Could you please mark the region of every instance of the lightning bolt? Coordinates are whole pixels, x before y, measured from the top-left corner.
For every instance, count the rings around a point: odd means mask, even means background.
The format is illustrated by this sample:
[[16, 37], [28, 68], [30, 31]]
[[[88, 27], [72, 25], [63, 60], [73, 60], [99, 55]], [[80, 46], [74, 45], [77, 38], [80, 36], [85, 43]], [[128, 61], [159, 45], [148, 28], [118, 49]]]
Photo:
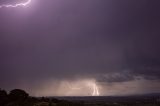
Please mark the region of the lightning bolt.
[[96, 84], [93, 84], [93, 91], [92, 96], [99, 96], [100, 94], [99, 95], [99, 90]]
[[[89, 81], [89, 82], [86, 83], [88, 84], [84, 83], [81, 84], [83, 85], [84, 84], [84, 86], [78, 85], [80, 84], [74, 85], [76, 84], [72, 84], [68, 82], [65, 83], [68, 87], [70, 90], [83, 90], [87, 88], [85, 87], [89, 87], [91, 91], [89, 92], [91, 92], [91, 96], [100, 96], [99, 89], [96, 83], [94, 82]], [[78, 83], [78, 82], [77, 81], [77, 83]], [[80, 86], [81, 86], [81, 87], [80, 88]]]
[[4, 5], [0, 5], [0, 8], [4, 8], [2, 7], [9, 8], [13, 8], [21, 6], [26, 6], [31, 3], [32, 0], [27, 0], [26, 2], [14, 4], [15, 5], [10, 4]]

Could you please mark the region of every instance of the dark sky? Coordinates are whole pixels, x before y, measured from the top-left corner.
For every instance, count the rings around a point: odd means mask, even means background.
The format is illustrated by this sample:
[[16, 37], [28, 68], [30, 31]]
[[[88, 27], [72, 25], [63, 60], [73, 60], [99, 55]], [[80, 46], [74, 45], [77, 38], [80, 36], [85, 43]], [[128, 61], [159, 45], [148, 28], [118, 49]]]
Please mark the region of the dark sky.
[[[82, 80], [87, 79], [94, 79], [97, 85], [101, 86], [101, 95], [119, 95], [121, 91], [128, 89], [126, 94], [139, 93], [145, 93], [160, 92], [159, 80], [160, 80], [160, 0], [33, 0], [30, 4], [25, 7], [9, 8], [0, 8], [0, 87], [9, 90], [15, 88], [22, 88], [28, 90], [33, 96], [40, 92], [44, 92], [43, 95], [49, 95], [45, 91], [52, 92], [51, 88], [56, 91], [57, 87], [63, 85], [63, 81], [73, 82], [70, 80], [78, 80], [77, 83]], [[53, 93], [53, 95], [66, 95], [62, 93], [58, 94]], [[8, 0], [8, 3], [13, 3], [13, 0]], [[4, 4], [3, 0], [0, 0], [1, 5]], [[50, 88], [51, 84], [52, 82], [54, 86]], [[50, 85], [49, 87], [45, 88], [43, 87]], [[148, 86], [152, 84], [152, 87]]]

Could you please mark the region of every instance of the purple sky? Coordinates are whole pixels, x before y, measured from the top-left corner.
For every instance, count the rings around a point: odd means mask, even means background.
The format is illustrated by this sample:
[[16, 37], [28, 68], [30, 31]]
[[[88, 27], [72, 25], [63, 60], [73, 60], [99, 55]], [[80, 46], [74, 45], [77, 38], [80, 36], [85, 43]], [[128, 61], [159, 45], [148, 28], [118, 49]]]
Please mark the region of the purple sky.
[[[0, 13], [0, 87], [9, 90], [15, 88], [20, 88], [28, 90], [33, 96], [40, 92], [44, 92], [40, 95], [49, 95], [45, 91], [53, 92], [54, 95], [66, 95], [62, 93], [58, 94], [54, 93], [59, 87], [63, 88], [64, 81], [72, 82], [73, 78], [75, 80], [83, 86], [83, 80], [94, 79], [96, 83], [100, 88], [102, 95], [123, 95], [121, 91], [126, 90], [127, 94], [160, 92], [159, 79], [160, 81], [160, 29], [160, 15], [159, 10], [160, 0], [32, 0], [31, 4], [27, 5], [27, 7], [7, 8], [1, 8]], [[16, 3], [11, 0], [8, 0], [7, 3]], [[74, 92], [67, 94], [79, 95]], [[1, 5], [6, 4], [1, 0], [0, 0]], [[153, 86], [148, 86], [153, 83]], [[45, 86], [51, 85], [45, 88]]]

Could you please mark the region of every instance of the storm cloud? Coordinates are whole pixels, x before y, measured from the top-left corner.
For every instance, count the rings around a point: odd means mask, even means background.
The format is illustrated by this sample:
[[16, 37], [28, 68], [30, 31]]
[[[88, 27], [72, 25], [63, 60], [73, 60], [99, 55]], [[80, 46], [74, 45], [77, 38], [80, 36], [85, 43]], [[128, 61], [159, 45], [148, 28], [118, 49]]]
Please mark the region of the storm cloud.
[[[101, 86], [104, 94], [107, 89], [106, 84], [117, 84], [109, 87], [121, 86], [119, 84], [123, 83], [131, 85], [139, 80], [145, 83], [143, 80], [147, 81], [150, 83], [155, 82], [155, 88], [151, 89], [145, 91], [145, 84], [137, 84], [138, 88], [137, 88], [134, 93], [139, 91], [137, 89], [142, 89], [146, 92], [153, 91], [159, 88], [157, 81], [160, 79], [160, 36], [159, 38], [160, 30], [159, 31], [160, 25], [159, 0], [142, 0], [138, 1], [132, 0], [32, 0], [32, 3], [26, 8], [0, 9], [0, 87], [7, 89], [9, 89], [20, 87], [27, 89], [31, 88], [34, 91], [41, 88], [41, 84], [43, 86], [51, 82], [54, 83], [52, 88], [58, 89], [56, 83], [67, 80], [71, 81], [73, 79], [95, 79], [97, 83]], [[111, 93], [119, 92], [118, 89]], [[29, 90], [34, 94], [36, 93]], [[105, 83], [105, 86], [101, 84]], [[34, 87], [35, 85], [39, 87]]]

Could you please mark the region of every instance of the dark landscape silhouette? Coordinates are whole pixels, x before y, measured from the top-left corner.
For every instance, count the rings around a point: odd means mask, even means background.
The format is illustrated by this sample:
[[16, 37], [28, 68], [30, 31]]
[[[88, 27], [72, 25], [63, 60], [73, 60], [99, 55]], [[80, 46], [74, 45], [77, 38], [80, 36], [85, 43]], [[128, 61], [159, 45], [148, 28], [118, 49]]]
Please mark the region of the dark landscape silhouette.
[[4, 90], [0, 89], [0, 106], [160, 106], [160, 94], [150, 94], [135, 96], [119, 96], [115, 97], [99, 96], [95, 96], [77, 97], [35, 97], [29, 96], [29, 94], [25, 91], [20, 89], [16, 89], [12, 90], [8, 93]]

